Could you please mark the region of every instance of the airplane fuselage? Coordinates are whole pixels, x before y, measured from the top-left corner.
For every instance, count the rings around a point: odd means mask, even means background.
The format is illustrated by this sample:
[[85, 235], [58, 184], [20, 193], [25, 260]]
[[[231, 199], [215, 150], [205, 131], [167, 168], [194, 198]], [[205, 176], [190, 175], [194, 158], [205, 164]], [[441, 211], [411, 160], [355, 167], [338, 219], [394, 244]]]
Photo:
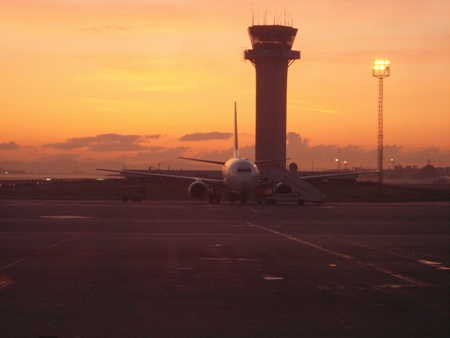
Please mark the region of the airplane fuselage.
[[235, 157], [228, 160], [224, 165], [222, 169], [222, 175], [226, 186], [230, 189], [237, 192], [242, 193], [247, 193], [256, 189], [259, 183], [260, 174], [258, 168], [255, 163], [245, 158], [239, 158]]

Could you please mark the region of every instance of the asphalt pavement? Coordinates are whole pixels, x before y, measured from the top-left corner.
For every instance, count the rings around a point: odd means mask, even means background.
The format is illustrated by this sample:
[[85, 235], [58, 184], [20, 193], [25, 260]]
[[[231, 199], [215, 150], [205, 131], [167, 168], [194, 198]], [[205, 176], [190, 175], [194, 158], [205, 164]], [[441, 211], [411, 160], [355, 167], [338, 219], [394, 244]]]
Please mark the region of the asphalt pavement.
[[293, 204], [265, 205], [213, 204], [190, 202], [159, 202], [125, 203], [117, 201], [58, 201], [0, 200], [0, 337], [305, 337], [449, 337], [449, 302], [450, 270], [449, 239], [450, 203], [335, 203], [299, 206]]

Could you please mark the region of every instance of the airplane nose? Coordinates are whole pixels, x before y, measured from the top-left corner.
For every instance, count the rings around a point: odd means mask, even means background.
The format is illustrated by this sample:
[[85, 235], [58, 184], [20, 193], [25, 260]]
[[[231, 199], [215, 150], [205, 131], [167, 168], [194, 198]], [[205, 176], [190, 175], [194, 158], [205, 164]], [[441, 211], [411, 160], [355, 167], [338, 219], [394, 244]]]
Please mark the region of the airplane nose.
[[242, 190], [245, 191], [250, 190], [251, 188], [251, 183], [249, 179], [247, 178], [242, 178], [240, 181], [240, 185]]

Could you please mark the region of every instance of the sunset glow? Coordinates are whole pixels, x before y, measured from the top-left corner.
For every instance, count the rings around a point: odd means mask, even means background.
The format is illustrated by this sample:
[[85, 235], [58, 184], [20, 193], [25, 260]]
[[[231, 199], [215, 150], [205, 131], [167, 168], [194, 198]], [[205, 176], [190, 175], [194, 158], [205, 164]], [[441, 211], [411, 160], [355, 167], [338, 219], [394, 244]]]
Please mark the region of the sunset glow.
[[0, 2], [0, 110], [2, 125], [0, 137], [0, 167], [16, 169], [21, 165], [11, 161], [47, 163], [55, 159], [74, 159], [80, 162], [108, 161], [138, 168], [161, 164], [177, 168], [183, 165], [178, 156], [193, 156], [225, 159], [232, 146], [233, 106], [237, 100], [241, 153], [253, 159], [255, 132], [255, 70], [251, 63], [243, 61], [243, 51], [252, 46], [246, 29], [253, 24], [292, 21], [298, 32], [292, 49], [301, 50], [301, 58], [289, 67], [287, 114], [288, 154], [303, 169], [310, 169], [312, 161], [318, 169], [334, 169], [338, 147], [350, 166], [376, 167], [378, 85], [371, 75], [372, 70], [382, 70], [387, 65], [373, 60], [389, 60], [395, 69], [384, 85], [384, 139], [386, 158], [403, 159], [403, 165], [425, 165], [429, 159], [434, 165], [450, 166], [450, 24], [450, 3], [442, 0], [404, 2], [399, 0], [366, 1], [348, 0], [286, 1], [222, 0], [216, 1], [194, 0], [18, 0]]

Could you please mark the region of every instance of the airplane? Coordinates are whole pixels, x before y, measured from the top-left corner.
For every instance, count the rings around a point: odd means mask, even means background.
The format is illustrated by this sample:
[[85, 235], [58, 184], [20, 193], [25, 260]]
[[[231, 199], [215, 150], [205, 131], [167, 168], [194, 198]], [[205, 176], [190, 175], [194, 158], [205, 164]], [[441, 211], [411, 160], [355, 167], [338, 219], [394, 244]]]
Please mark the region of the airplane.
[[[242, 204], [246, 204], [249, 199], [249, 194], [257, 189], [260, 184], [260, 174], [256, 163], [239, 155], [237, 129], [237, 110], [235, 102], [234, 119], [234, 142], [233, 157], [224, 162], [192, 158], [178, 157], [182, 159], [207, 163], [222, 165], [222, 179], [204, 178], [185, 176], [160, 174], [154, 173], [132, 171], [122, 170], [123, 171], [98, 168], [97, 170], [144, 176], [165, 177], [179, 179], [195, 180], [189, 185], [188, 192], [192, 199], [203, 200], [209, 195], [209, 203], [215, 202], [220, 203], [220, 195], [215, 188], [222, 187], [230, 191], [229, 200], [233, 202], [238, 198]], [[212, 192], [209, 188], [209, 185], [213, 187]], [[275, 159], [267, 161], [280, 161]]]
[[[193, 158], [179, 157], [180, 159], [222, 165], [222, 179], [206, 178], [145, 172], [121, 170], [116, 170], [97, 168], [97, 170], [116, 173], [152, 177], [161, 177], [188, 180], [193, 180], [188, 189], [188, 193], [191, 198], [195, 200], [204, 200], [209, 197], [209, 203], [220, 203], [221, 197], [217, 191], [217, 187], [221, 187], [229, 190], [228, 199], [231, 203], [239, 199], [241, 204], [246, 204], [249, 199], [251, 193], [255, 193], [257, 202], [262, 203], [257, 191], [262, 191], [266, 186], [275, 185], [281, 190], [286, 189], [287, 185], [279, 181], [267, 182], [262, 182], [257, 163], [275, 162], [288, 159], [274, 159], [255, 161], [239, 156], [237, 125], [237, 110], [235, 101], [234, 108], [234, 142], [233, 157], [224, 162], [211, 160]], [[336, 176], [335, 174], [327, 174], [302, 177], [302, 179], [323, 177]], [[298, 204], [302, 204], [300, 200]]]

